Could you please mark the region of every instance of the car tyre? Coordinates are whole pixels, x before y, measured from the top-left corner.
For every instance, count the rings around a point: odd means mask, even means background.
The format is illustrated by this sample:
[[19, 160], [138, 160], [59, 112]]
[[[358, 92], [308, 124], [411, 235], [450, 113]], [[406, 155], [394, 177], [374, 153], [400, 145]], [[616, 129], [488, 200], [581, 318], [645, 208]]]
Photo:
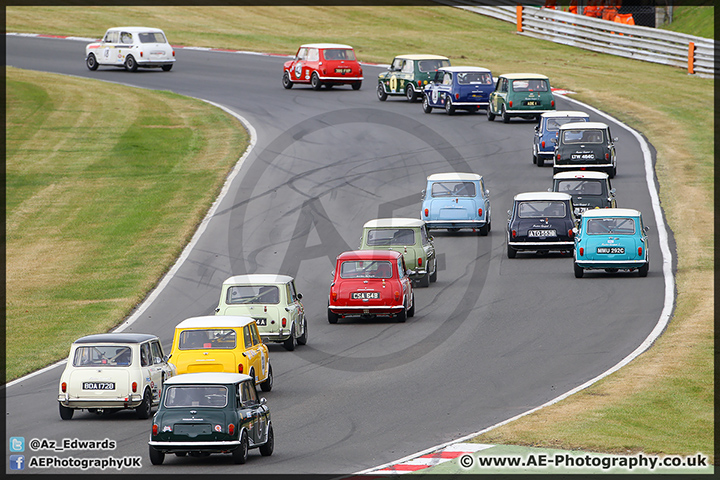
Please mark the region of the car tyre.
[[411, 318], [414, 317], [415, 311], [415, 301], [414, 294], [413, 292], [411, 299], [412, 297], [412, 305], [408, 311], [407, 312], [407, 316]]
[[537, 157], [533, 152], [532, 158], [532, 162], [533, 164], [537, 164]]
[[138, 419], [148, 419], [150, 416], [152, 408], [152, 400], [150, 392], [146, 389], [144, 393], [142, 402], [136, 409], [136, 414]]
[[417, 94], [412, 84], [408, 84], [405, 90], [406, 98], [408, 102], [415, 102], [417, 98]]
[[272, 425], [268, 425], [268, 437], [266, 443], [259, 447], [259, 450], [262, 456], [271, 456], [274, 450], [274, 435]]
[[543, 167], [544, 165], [544, 160], [543, 158], [538, 156], [537, 159], [537, 166], [539, 167]]
[[434, 260], [433, 263], [433, 270], [431, 274], [430, 275], [430, 282], [433, 283], [437, 281], [437, 260]]
[[95, 55], [91, 53], [92, 54], [89, 54], [86, 60], [86, 65], [89, 70], [93, 71], [97, 70], [98, 66], [98, 64]]
[[356, 91], [360, 89], [362, 85], [362, 81], [357, 81], [359, 82], [355, 82], [351, 84], [352, 89]]
[[407, 318], [407, 311], [404, 307], [403, 310], [399, 313], [397, 314], [396, 318], [398, 322], [398, 323], [402, 323], [406, 322]]
[[423, 288], [429, 287], [430, 283], [430, 275], [428, 271], [427, 273], [418, 279], [418, 283], [420, 287], [425, 287]]
[[507, 112], [504, 104], [501, 107], [501, 111], [500, 113], [503, 123], [509, 123], [510, 119], [510, 117]]
[[297, 343], [300, 345], [305, 345], [307, 344], [308, 332], [307, 321], [304, 317], [303, 322], [303, 334], [297, 338]]
[[574, 274], [576, 278], [582, 278], [584, 274], [584, 269], [581, 267], [576, 263], [574, 263]]
[[453, 115], [455, 112], [455, 108], [452, 104], [452, 99], [448, 96], [446, 96], [445, 106], [445, 110], [448, 115]]
[[649, 270], [649, 262], [647, 262], [638, 268], [638, 273], [640, 277], [647, 277]]
[[173, 64], [168, 64], [170, 65], [164, 65], [161, 67], [163, 71], [167, 72], [172, 70], [173, 66]]
[[388, 97], [387, 93], [386, 93], [383, 85], [382, 82], [378, 82], [377, 91], [376, 89], [377, 96], [380, 101], [386, 101], [387, 97]]
[[248, 457], [249, 445], [247, 433], [246, 431], [243, 431], [241, 435], [239, 447], [232, 451], [232, 457], [234, 464], [245, 464]]
[[429, 100], [427, 96], [428, 95], [423, 95], [422, 102], [422, 104], [423, 112], [428, 114], [432, 112], [433, 106], [432, 108], [429, 104]]
[[608, 175], [611, 179], [615, 177], [617, 172], [617, 168], [618, 167], [614, 166], [610, 169], [609, 170]]
[[59, 413], [62, 420], [68, 420], [72, 419], [74, 413], [74, 409], [67, 407], [66, 407], [59, 403]]
[[490, 104], [488, 104], [486, 111], [488, 121], [494, 121], [494, 120], [496, 116], [492, 111]]
[[319, 75], [315, 72], [314, 71], [311, 77], [311, 85], [312, 89], [317, 91], [318, 90], [322, 87], [322, 83], [319, 78]]
[[269, 363], [268, 366], [268, 375], [265, 381], [260, 383], [260, 387], [263, 392], [268, 392], [272, 390], [273, 385], [274, 381], [274, 377], [272, 367]]
[[138, 68], [137, 62], [136, 61], [132, 55], [128, 55], [124, 64], [125, 69], [130, 72], [136, 72]]
[[486, 236], [488, 235], [490, 230], [490, 226], [488, 222], [478, 229], [478, 234], [481, 236]]
[[295, 349], [296, 341], [294, 333], [295, 327], [294, 325], [290, 328], [291, 332], [290, 337], [283, 342], [283, 345], [286, 350], [290, 351], [294, 351]]
[[164, 461], [165, 455], [166, 454], [157, 450], [153, 447], [148, 445], [149, 449], [149, 457], [152, 465], [161, 465]]
[[515, 258], [518, 251], [509, 245], [507, 245], [507, 257], [510, 258]]
[[339, 316], [335, 313], [328, 309], [328, 322], [331, 324], [336, 324], [338, 321]]
[[293, 83], [290, 79], [289, 73], [288, 72], [284, 72], [282, 79], [282, 84], [285, 89], [290, 89], [293, 87]]

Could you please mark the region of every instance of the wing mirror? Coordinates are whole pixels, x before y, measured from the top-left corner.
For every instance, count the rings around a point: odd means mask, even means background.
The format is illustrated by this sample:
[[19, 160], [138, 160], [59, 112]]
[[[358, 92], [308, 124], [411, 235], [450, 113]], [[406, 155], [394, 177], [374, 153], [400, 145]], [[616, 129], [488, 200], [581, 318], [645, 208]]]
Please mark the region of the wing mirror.
[[572, 231], [575, 236], [579, 235], [579, 233], [580, 231], [578, 227], [573, 227]]
[[301, 300], [303, 297], [301, 293], [297, 293], [296, 296], [298, 300]]
[[550, 139], [551, 143], [557, 144], [558, 142], [558, 141], [557, 137], [553, 138]]
[[613, 137], [613, 141], [615, 142], [618, 141], [619, 138], [617, 137]]
[[424, 188], [421, 193], [421, 199], [424, 199], [425, 197], [426, 191]]
[[615, 196], [616, 190], [615, 188], [612, 188], [609, 192], [611, 196]]
[[511, 210], [507, 210], [507, 215], [508, 219], [511, 219], [511, 214], [512, 216]]
[[266, 397], [261, 397], [260, 400], [260, 405], [265, 405], [267, 402], [265, 398]]
[[643, 229], [643, 231], [646, 235], [649, 231], [649, 226], [646, 226]]

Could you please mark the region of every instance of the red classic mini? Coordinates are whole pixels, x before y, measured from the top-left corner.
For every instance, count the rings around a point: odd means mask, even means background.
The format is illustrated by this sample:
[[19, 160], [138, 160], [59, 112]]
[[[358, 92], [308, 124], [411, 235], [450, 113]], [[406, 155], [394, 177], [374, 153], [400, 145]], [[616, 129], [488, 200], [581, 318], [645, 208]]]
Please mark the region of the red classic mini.
[[296, 83], [310, 84], [314, 90], [319, 90], [323, 85], [329, 89], [336, 85], [343, 85], [350, 84], [353, 90], [359, 90], [362, 84], [363, 76], [362, 69], [351, 46], [342, 44], [317, 43], [315, 44], [305, 44], [300, 46], [296, 55], [293, 59], [284, 63], [282, 81], [284, 88], [289, 89]]

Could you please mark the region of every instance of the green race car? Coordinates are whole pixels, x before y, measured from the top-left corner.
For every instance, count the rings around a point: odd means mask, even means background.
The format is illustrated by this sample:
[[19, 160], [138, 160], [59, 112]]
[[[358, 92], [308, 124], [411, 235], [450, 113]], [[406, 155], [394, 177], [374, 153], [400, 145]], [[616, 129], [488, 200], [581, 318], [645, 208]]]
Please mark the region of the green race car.
[[385, 101], [389, 95], [405, 95], [408, 101], [415, 101], [421, 97], [424, 86], [430, 82], [439, 68], [450, 66], [450, 61], [447, 57], [436, 55], [399, 55], [394, 58], [389, 70], [378, 74], [377, 96], [380, 101]]

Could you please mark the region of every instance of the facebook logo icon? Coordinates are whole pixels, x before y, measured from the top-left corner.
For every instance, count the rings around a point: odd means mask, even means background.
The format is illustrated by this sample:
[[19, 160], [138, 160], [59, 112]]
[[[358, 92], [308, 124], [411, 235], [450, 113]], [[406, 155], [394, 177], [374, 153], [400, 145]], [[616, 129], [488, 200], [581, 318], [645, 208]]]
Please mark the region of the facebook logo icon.
[[24, 470], [25, 461], [24, 456], [25, 455], [10, 455], [10, 469], [13, 470]]

